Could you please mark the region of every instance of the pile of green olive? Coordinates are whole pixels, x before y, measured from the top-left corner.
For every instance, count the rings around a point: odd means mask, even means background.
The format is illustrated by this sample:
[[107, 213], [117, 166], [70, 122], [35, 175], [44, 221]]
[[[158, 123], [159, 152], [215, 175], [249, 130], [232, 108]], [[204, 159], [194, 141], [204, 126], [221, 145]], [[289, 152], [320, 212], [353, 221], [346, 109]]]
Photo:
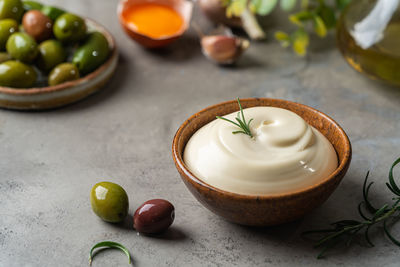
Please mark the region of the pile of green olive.
[[[19, 88], [25, 88], [56, 85], [79, 78], [92, 72], [108, 59], [110, 52], [109, 42], [101, 32], [89, 32], [85, 21], [80, 17], [56, 7], [43, 5], [39, 2], [15, 0], [0, 0], [0, 86]], [[38, 77], [44, 77], [41, 81]]]

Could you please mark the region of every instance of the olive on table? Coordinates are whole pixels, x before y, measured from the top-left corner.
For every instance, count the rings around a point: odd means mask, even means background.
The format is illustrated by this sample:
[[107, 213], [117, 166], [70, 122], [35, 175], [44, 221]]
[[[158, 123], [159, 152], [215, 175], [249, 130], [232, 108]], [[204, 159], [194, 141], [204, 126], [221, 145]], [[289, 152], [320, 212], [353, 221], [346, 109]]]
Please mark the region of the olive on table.
[[0, 19], [10, 18], [19, 21], [21, 20], [24, 10], [21, 0], [0, 0]]
[[52, 34], [52, 20], [41, 12], [37, 10], [32, 10], [27, 12], [26, 12], [23, 17], [22, 22], [25, 32], [32, 36], [35, 40], [39, 42], [50, 38]]
[[93, 71], [106, 61], [109, 55], [110, 49], [109, 44], [107, 40], [104, 35], [99, 32], [92, 32], [85, 41], [83, 45], [78, 48], [75, 52], [73, 56], [72, 62], [77, 65], [79, 70], [82, 75], [89, 73]]
[[0, 52], [0, 63], [3, 63], [4, 62], [12, 59], [10, 55], [8, 53], [4, 52]]
[[80, 78], [79, 72], [77, 68], [74, 64], [70, 63], [64, 63], [57, 65], [50, 73], [48, 79], [48, 84], [51, 86], [57, 85], [65, 82], [75, 80]]
[[37, 77], [35, 70], [30, 66], [18, 61], [10, 60], [0, 64], [0, 86], [20, 88], [26, 88], [31, 87], [35, 84]]
[[19, 26], [16, 20], [12, 19], [3, 19], [1, 20], [0, 21], [0, 50], [3, 51], [5, 50], [7, 41], [11, 34], [18, 32]]
[[134, 215], [134, 224], [133, 226], [138, 232], [148, 234], [155, 234], [163, 232], [173, 223], [175, 215], [174, 211], [174, 207], [169, 201], [161, 199], [153, 199], [143, 203], [136, 211]]
[[43, 7], [44, 6], [40, 3], [35, 1], [23, 1], [23, 7], [25, 11], [34, 10], [41, 10]]
[[81, 40], [85, 38], [87, 29], [86, 25], [83, 19], [73, 14], [69, 13], [65, 13], [57, 18], [54, 24], [53, 29], [54, 34], [57, 39], [63, 42], [76, 42]]
[[65, 61], [67, 55], [63, 47], [59, 41], [55, 40], [47, 40], [38, 45], [39, 53], [37, 59], [37, 64], [38, 68], [45, 72], [49, 71], [59, 64]]
[[43, 6], [42, 10], [41, 8], [42, 13], [49, 17], [52, 21], [54, 21], [60, 16], [65, 13], [65, 11], [59, 8], [51, 6]]
[[31, 63], [36, 57], [38, 53], [38, 49], [37, 44], [33, 38], [29, 35], [25, 33], [18, 32], [13, 34], [9, 37], [9, 38], [6, 44], [6, 48], [8, 53], [15, 59], [19, 60], [26, 63]]
[[124, 189], [120, 185], [110, 182], [101, 182], [92, 187], [91, 193], [91, 203], [92, 209], [102, 220], [115, 223], [123, 221], [126, 216], [128, 212], [129, 204], [128, 197]]

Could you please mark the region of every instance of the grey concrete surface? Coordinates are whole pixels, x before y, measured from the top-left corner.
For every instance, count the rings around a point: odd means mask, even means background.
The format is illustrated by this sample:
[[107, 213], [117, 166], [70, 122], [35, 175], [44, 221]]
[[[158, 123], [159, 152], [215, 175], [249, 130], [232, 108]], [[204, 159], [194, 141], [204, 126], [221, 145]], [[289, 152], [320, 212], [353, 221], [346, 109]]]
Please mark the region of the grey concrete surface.
[[[74, 0], [68, 1], [46, 1], [99, 21], [114, 34], [120, 50], [120, 62], [116, 73], [108, 85], [99, 93], [83, 101], [57, 110], [42, 112], [18, 112], [0, 109], [0, 267], [35, 266], [87, 266], [89, 248], [99, 241], [112, 240], [123, 244], [131, 251], [134, 266], [393, 266], [399, 266], [399, 249], [383, 236], [381, 226], [372, 234], [376, 247], [369, 248], [355, 244], [349, 248], [334, 250], [324, 260], [316, 260], [317, 250], [313, 249], [312, 243], [300, 237], [301, 231], [328, 226], [331, 221], [357, 217], [356, 206], [361, 200], [361, 187], [366, 171], [371, 170], [375, 184], [371, 194], [378, 204], [390, 199], [385, 184], [390, 164], [400, 155], [400, 89], [384, 86], [359, 75], [348, 66], [335, 47], [333, 35], [325, 40], [315, 40], [310, 55], [301, 60], [272, 40], [262, 43], [254, 43], [237, 66], [233, 68], [222, 68], [209, 63], [201, 54], [195, 33], [191, 31], [170, 47], [158, 52], [145, 51], [125, 36], [117, 22], [116, 9], [117, 1]], [[203, 208], [192, 196], [181, 181], [172, 161], [170, 148], [175, 131], [188, 116], [204, 107], [237, 97], [269, 97], [282, 98], [306, 104], [325, 112], [337, 120], [348, 133], [354, 149], [353, 160], [348, 173], [339, 187], [325, 204], [301, 220], [287, 225], [263, 229], [254, 229], [231, 224]], [[105, 224], [91, 212], [89, 194], [92, 185], [100, 181], [112, 181], [124, 186], [130, 198], [130, 215], [144, 201], [153, 198], [166, 198], [176, 206], [176, 219], [171, 229], [163, 236], [150, 238], [137, 234], [131, 227], [130, 217], [124, 225]], [[92, 266], [128, 266], [126, 257], [118, 251], [107, 250], [96, 256]], [[277, 29], [276, 20], [285, 20], [281, 15], [270, 21], [269, 34]], [[207, 23], [197, 11], [194, 18], [202, 26], [209, 27]], [[395, 227], [392, 232], [400, 236], [399, 227]]]

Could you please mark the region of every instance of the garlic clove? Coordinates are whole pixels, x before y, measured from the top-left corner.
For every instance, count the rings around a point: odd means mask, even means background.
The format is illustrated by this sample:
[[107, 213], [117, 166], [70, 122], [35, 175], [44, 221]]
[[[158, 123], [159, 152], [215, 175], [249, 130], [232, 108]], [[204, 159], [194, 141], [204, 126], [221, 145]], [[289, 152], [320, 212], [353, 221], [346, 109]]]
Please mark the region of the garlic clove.
[[233, 36], [225, 35], [211, 35], [209, 36], [205, 36], [201, 38], [201, 44], [203, 53], [206, 57], [219, 64], [225, 65], [229, 64], [233, 64], [249, 46], [250, 42], [245, 39]]

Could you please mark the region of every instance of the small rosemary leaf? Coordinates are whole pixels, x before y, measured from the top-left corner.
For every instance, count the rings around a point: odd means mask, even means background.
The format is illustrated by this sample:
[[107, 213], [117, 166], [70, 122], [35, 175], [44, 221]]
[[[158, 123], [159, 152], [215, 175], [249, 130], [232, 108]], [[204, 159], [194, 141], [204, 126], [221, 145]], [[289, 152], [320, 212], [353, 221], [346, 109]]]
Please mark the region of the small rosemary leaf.
[[119, 249], [125, 253], [128, 258], [129, 262], [130, 265], [131, 263], [131, 257], [129, 251], [122, 245], [118, 243], [110, 241], [102, 241], [104, 242], [100, 242], [93, 246], [89, 254], [89, 265], [91, 266], [93, 258], [93, 251], [98, 248], [115, 248]]
[[221, 119], [231, 123], [239, 127], [242, 127], [240, 125], [233, 121], [225, 118], [224, 117], [216, 116], [217, 119]]
[[369, 225], [366, 229], [364, 233], [365, 237], [366, 240], [368, 244], [372, 247], [374, 247], [374, 245], [371, 241], [369, 237], [369, 230], [371, 225]]
[[247, 124], [248, 128], [250, 127], [250, 123], [254, 120], [253, 119], [252, 117]]
[[383, 223], [383, 225], [384, 231], [387, 236], [395, 245], [400, 246], [400, 241], [399, 241], [391, 235], [388, 229], [386, 223], [386, 219]]
[[361, 226], [360, 228], [359, 228], [352, 232], [350, 236], [347, 240], [345, 244], [347, 246], [345, 247], [349, 247], [351, 244], [351, 243], [356, 235], [362, 228]]
[[240, 134], [238, 133], [248, 134], [246, 132], [242, 131], [233, 131], [232, 134]]
[[364, 202], [360, 202], [358, 206], [358, 210], [361, 217], [366, 220], [370, 220], [362, 211], [362, 205], [366, 203]]
[[393, 170], [396, 165], [400, 163], [400, 158], [398, 158], [392, 165], [389, 172], [389, 179], [390, 185], [393, 187], [391, 188], [397, 192], [400, 192], [400, 190], [396, 183], [395, 182], [393, 176]]
[[386, 183], [387, 186], [390, 191], [394, 194], [400, 196], [400, 192], [396, 192], [390, 185], [389, 183]]
[[314, 248], [320, 247], [321, 246], [327, 242], [329, 242], [329, 241], [339, 237], [349, 231], [342, 229], [344, 230], [342, 230], [338, 232], [333, 233], [322, 238], [314, 245]]
[[386, 212], [389, 205], [388, 204], [384, 204], [374, 215], [372, 219], [373, 220], [374, 220], [381, 216], [384, 212]]
[[235, 118], [238, 123], [239, 123], [241, 128], [244, 129], [246, 129], [246, 126], [243, 122], [243, 121], [237, 118]]
[[366, 207], [369, 212], [374, 213], [378, 210], [377, 209], [373, 207], [369, 200], [368, 199], [369, 190], [373, 183], [372, 181], [368, 186], [366, 186], [369, 175], [369, 171], [368, 171], [364, 180], [363, 187], [363, 196]]
[[[392, 206], [392, 208], [395, 208], [400, 202], [400, 197], [399, 199], [398, 197], [396, 201]], [[393, 199], [394, 201], [396, 198]]]
[[330, 225], [335, 225], [352, 226], [360, 224], [361, 222], [354, 220], [342, 220], [335, 222]]
[[280, 0], [280, 5], [281, 9], [285, 11], [289, 11], [293, 9], [295, 7], [297, 0]]
[[243, 122], [246, 124], [246, 121], [244, 115], [243, 109], [239, 98], [237, 98], [237, 100], [240, 110], [242, 117]]

